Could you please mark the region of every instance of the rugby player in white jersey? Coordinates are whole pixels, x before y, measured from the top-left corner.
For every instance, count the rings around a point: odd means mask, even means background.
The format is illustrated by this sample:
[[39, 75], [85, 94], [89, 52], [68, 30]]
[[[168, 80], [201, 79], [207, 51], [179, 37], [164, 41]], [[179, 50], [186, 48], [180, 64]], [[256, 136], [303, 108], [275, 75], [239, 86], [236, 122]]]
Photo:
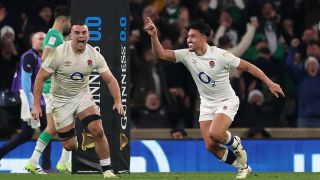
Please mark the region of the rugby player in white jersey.
[[240, 138], [236, 136], [232, 136], [228, 129], [232, 122], [237, 112], [239, 105], [239, 99], [236, 95], [230, 84], [229, 75], [229, 70], [233, 68], [237, 68], [241, 70], [247, 71], [267, 84], [271, 92], [277, 97], [285, 95], [280, 86], [272, 81], [258, 68], [250, 63], [235, 56], [225, 50], [213, 46], [209, 46], [207, 42], [210, 31], [210, 27], [205, 23], [200, 21], [190, 24], [187, 41], [188, 45], [188, 49], [172, 50], [164, 49], [159, 41], [156, 27], [149, 17], [147, 17], [145, 29], [150, 36], [153, 49], [156, 55], [160, 59], [178, 63], [179, 62], [183, 63], [189, 70], [197, 86], [201, 99], [199, 120], [201, 133], [206, 145], [207, 150], [220, 160], [238, 169], [237, 179], [242, 179], [247, 177], [252, 172], [251, 168], [247, 163], [247, 154], [242, 145]]
[[51, 100], [54, 123], [60, 139], [65, 149], [69, 151], [76, 150], [78, 146], [75, 127], [75, 118], [77, 117], [93, 136], [95, 143], [95, 150], [100, 160], [100, 164], [102, 168], [104, 177], [109, 178], [116, 177], [111, 168], [111, 162], [108, 142], [103, 130], [101, 118], [95, 107], [95, 103], [89, 90], [89, 76], [94, 69], [96, 69], [109, 88], [110, 92], [114, 99], [114, 104], [113, 109], [117, 110], [119, 114], [123, 115], [124, 111], [122, 107], [120, 89], [118, 83], [108, 67], [106, 62], [103, 56], [91, 46], [87, 44], [89, 36], [88, 27], [82, 23], [76, 23], [71, 28], [71, 41], [68, 41], [54, 49], [50, 52], [43, 63], [37, 76], [34, 88], [34, 106], [32, 114], [35, 119], [39, 119], [42, 114], [40, 106], [40, 99], [44, 82], [47, 79], [52, 76], [52, 86], [51, 90], [52, 98]]

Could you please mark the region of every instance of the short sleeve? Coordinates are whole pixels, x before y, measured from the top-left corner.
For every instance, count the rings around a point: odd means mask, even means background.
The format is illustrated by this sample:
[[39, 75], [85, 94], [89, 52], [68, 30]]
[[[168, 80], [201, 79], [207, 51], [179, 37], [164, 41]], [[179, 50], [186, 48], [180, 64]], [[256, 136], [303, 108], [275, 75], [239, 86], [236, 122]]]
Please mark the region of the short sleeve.
[[43, 48], [48, 48], [53, 49], [55, 48], [64, 42], [62, 35], [59, 34], [54, 31], [50, 31], [52, 32], [48, 32], [47, 36], [45, 38], [44, 45], [43, 43]]
[[240, 58], [235, 56], [231, 53], [227, 51], [226, 50], [223, 54], [223, 58], [227, 61], [227, 68], [234, 69], [235, 69], [239, 66], [240, 62]]
[[54, 73], [56, 69], [57, 69], [56, 64], [55, 62], [57, 61], [53, 60], [58, 58], [56, 57], [58, 53], [56, 53], [56, 49], [53, 49], [46, 57], [44, 61], [41, 65], [42, 68], [46, 70], [46, 71], [50, 73]]
[[176, 60], [177, 64], [179, 62], [184, 62], [188, 54], [189, 50], [187, 49], [180, 49], [178, 50], [174, 50]]
[[97, 69], [98, 73], [102, 73], [109, 70], [109, 68], [105, 59], [100, 53], [96, 51], [96, 71]]

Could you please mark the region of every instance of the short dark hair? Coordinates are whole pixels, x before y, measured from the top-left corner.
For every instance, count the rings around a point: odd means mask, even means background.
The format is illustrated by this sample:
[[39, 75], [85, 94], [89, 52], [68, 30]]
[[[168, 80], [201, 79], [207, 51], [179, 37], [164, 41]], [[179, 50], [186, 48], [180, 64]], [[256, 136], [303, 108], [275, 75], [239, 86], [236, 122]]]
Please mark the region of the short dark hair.
[[78, 25], [82, 26], [87, 25], [82, 21], [78, 20], [73, 22], [72, 21], [71, 27], [75, 26], [73, 25]]
[[223, 35], [223, 36], [219, 38], [218, 42], [218, 46], [220, 47], [224, 47], [230, 45], [231, 44], [231, 40], [230, 39], [227, 35]]
[[58, 19], [57, 18], [62, 16], [69, 17], [71, 16], [70, 8], [66, 6], [58, 6], [55, 8], [54, 15], [54, 19]]
[[177, 127], [172, 129], [171, 128], [170, 134], [172, 135], [173, 133], [180, 132], [185, 138], [187, 135], [187, 133], [184, 128], [181, 128]]
[[210, 36], [211, 30], [210, 26], [202, 20], [197, 20], [193, 22], [189, 25], [188, 30], [193, 29], [197, 30], [202, 34], [207, 36], [208, 37]]

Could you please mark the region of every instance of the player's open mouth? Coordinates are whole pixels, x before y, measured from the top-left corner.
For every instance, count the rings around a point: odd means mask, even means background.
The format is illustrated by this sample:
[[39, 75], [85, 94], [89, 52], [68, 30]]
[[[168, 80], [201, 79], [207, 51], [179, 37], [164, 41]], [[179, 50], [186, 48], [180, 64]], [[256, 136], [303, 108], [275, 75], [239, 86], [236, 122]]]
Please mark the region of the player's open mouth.
[[86, 42], [83, 40], [78, 40], [78, 44], [82, 45], [83, 44]]

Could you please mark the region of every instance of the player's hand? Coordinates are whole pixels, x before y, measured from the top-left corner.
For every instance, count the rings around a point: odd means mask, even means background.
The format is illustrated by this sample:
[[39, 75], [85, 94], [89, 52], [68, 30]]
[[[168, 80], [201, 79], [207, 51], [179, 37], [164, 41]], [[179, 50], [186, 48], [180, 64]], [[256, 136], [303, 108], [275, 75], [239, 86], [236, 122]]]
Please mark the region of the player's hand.
[[285, 95], [281, 87], [279, 87], [281, 86], [275, 83], [273, 83], [269, 85], [269, 89], [273, 95], [274, 94], [277, 98], [281, 95], [283, 97], [285, 97]]
[[39, 120], [40, 118], [41, 116], [42, 118], [42, 111], [40, 106], [34, 106], [31, 114], [32, 114], [33, 119], [35, 120]]
[[113, 110], [117, 110], [118, 113], [123, 116], [125, 115], [124, 112], [124, 110], [121, 102], [117, 103], [117, 101], [113, 106]]
[[152, 37], [156, 36], [157, 35], [157, 31], [156, 27], [152, 21], [148, 16], [145, 20], [145, 26], [144, 28], [147, 33]]

